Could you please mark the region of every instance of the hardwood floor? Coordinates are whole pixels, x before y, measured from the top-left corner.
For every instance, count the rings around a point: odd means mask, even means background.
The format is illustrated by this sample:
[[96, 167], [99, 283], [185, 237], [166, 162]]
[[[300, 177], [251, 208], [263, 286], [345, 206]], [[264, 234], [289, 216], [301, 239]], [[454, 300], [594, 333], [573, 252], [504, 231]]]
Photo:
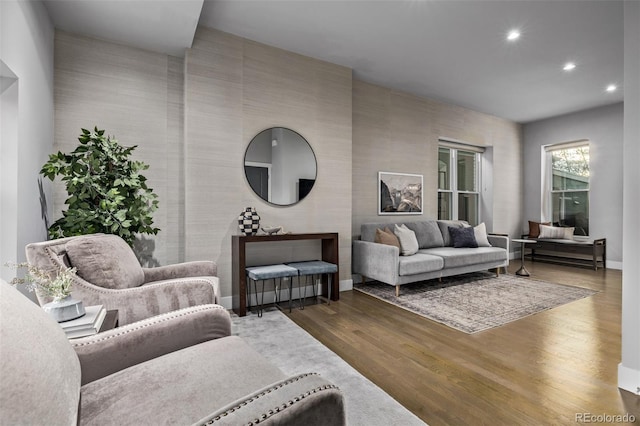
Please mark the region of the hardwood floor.
[[[531, 316], [497, 328], [470, 335], [457, 331], [356, 291], [342, 292], [339, 302], [311, 306], [289, 313], [290, 318], [418, 416], [430, 425], [520, 425], [575, 424], [579, 413], [594, 415], [622, 415], [629, 413], [640, 419], [640, 397], [617, 388], [617, 369], [620, 362], [621, 272], [614, 270], [594, 270], [527, 262], [527, 267], [533, 278], [599, 290], [596, 295]], [[512, 274], [520, 263], [515, 260], [508, 270]]]

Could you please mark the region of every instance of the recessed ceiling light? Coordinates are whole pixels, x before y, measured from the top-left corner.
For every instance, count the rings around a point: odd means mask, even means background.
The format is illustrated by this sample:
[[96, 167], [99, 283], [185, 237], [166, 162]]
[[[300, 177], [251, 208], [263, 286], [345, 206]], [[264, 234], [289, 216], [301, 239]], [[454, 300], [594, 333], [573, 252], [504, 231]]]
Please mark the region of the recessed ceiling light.
[[610, 84], [606, 87], [606, 91], [610, 93], [615, 91], [617, 90], [617, 86], [614, 84]]
[[563, 70], [566, 71], [571, 71], [575, 69], [576, 68], [576, 64], [572, 62], [568, 62], [564, 65]]
[[513, 41], [517, 40], [520, 36], [521, 35], [519, 31], [516, 29], [512, 29], [514, 30], [510, 30], [507, 35], [507, 40], [509, 41]]

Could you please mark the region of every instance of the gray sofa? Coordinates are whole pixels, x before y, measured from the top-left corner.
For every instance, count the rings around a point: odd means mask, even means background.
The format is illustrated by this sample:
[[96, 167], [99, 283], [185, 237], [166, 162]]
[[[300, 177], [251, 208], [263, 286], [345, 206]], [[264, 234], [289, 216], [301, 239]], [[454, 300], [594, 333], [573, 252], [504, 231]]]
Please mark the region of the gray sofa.
[[[361, 275], [363, 284], [368, 278], [396, 286], [396, 295], [398, 295], [401, 285], [420, 281], [479, 271], [509, 266], [509, 238], [502, 236], [487, 235], [491, 247], [465, 248], [454, 248], [448, 228], [449, 226], [462, 227], [467, 222], [459, 221], [423, 220], [425, 221], [362, 224], [360, 240], [353, 241], [353, 273]], [[412, 256], [401, 256], [399, 248], [375, 242], [376, 229], [393, 228], [395, 224], [403, 224], [415, 232], [420, 250]]]
[[254, 424], [275, 425], [344, 425], [345, 419], [343, 395], [335, 386], [316, 374], [286, 375], [266, 360], [237, 336], [230, 336], [230, 316], [222, 306], [210, 304], [191, 307], [153, 317], [92, 336], [68, 341], [60, 326], [39, 307], [6, 283], [0, 282], [0, 425], [150, 425], [169, 424], [176, 425], [203, 424], [226, 425]]

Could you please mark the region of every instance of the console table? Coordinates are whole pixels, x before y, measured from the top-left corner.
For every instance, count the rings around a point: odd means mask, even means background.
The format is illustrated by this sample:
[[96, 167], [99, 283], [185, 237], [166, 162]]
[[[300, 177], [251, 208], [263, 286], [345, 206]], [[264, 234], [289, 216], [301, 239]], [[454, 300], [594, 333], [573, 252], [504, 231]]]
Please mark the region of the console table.
[[[322, 248], [322, 260], [328, 262], [339, 265], [339, 256], [338, 250], [339, 244], [338, 233], [308, 233], [302, 234], [260, 235], [247, 236], [243, 235], [232, 235], [232, 302], [234, 312], [241, 316], [246, 316], [247, 303], [246, 254], [246, 244], [287, 241], [304, 240], [321, 240]], [[331, 300], [335, 301], [339, 300], [339, 266], [332, 278]], [[322, 295], [328, 294], [328, 279], [323, 276], [322, 281]]]

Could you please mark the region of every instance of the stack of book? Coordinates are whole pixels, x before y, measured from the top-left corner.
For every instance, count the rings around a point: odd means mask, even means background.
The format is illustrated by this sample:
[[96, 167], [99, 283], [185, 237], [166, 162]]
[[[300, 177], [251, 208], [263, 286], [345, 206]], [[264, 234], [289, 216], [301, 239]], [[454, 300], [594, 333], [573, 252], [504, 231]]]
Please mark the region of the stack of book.
[[79, 338], [95, 334], [99, 331], [106, 316], [106, 310], [103, 305], [96, 305], [85, 307], [85, 315], [76, 319], [59, 323], [68, 338]]

